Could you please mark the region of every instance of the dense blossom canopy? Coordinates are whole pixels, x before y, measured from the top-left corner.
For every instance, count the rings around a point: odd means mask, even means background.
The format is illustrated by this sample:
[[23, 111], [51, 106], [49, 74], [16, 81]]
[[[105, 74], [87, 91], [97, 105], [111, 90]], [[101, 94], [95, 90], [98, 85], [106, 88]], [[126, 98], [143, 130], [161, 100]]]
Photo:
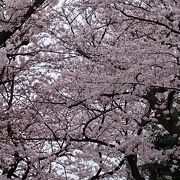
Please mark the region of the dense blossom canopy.
[[180, 180], [180, 58], [180, 0], [66, 0], [62, 1], [52, 0], [3, 0], [0, 4], [0, 138], [0, 179], [36, 180], [94, 180], [98, 179], [127, 180], [131, 179], [140, 180]]

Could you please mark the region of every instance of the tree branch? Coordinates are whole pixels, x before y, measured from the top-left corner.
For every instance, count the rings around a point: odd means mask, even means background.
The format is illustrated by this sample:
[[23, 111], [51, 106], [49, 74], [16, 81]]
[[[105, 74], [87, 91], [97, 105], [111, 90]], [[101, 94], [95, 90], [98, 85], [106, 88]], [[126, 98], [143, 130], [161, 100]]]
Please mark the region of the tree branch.
[[35, 0], [32, 6], [29, 6], [29, 7], [26, 13], [25, 13], [20, 21], [19, 25], [14, 27], [12, 31], [12, 29], [8, 31], [3, 30], [3, 31], [0, 32], [0, 47], [2, 47], [5, 43], [17, 30], [21, 29], [21, 28], [23, 25], [30, 17], [36, 10], [38, 8], [47, 0]]

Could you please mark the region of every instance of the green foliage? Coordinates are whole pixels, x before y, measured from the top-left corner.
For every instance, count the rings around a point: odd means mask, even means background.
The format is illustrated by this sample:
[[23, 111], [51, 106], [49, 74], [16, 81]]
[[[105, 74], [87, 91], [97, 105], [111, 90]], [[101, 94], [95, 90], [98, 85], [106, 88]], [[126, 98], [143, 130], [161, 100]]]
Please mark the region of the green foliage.
[[174, 147], [176, 145], [178, 145], [178, 139], [177, 137], [173, 137], [173, 136], [169, 134], [166, 134], [162, 135], [157, 135], [157, 136], [154, 142], [153, 142], [155, 146], [155, 148], [159, 150], [162, 149], [170, 149]]
[[[179, 180], [180, 178], [180, 159], [177, 159], [179, 158], [172, 155], [170, 155], [169, 160], [164, 163], [160, 163], [156, 162], [154, 163], [150, 163], [143, 165], [142, 169], [141, 169], [144, 174], [148, 174], [149, 178], [149, 180], [164, 180], [169, 178], [169, 180]], [[168, 134], [163, 134], [165, 135], [158, 134], [156, 137], [156, 138], [153, 143], [155, 148], [155, 149], [162, 150], [169, 150], [178, 146], [179, 145], [179, 141], [177, 137], [173, 137], [172, 135]]]
[[[180, 170], [178, 168], [176, 169], [171, 168], [174, 166], [178, 166], [180, 164], [180, 160], [178, 160], [178, 161], [174, 159], [169, 161], [165, 164], [159, 164], [157, 163], [147, 164], [143, 166], [142, 170], [149, 174], [149, 180], [164, 180], [169, 178], [169, 180], [171, 179], [172, 180], [179, 180], [180, 178]], [[174, 163], [175, 162], [177, 163]]]

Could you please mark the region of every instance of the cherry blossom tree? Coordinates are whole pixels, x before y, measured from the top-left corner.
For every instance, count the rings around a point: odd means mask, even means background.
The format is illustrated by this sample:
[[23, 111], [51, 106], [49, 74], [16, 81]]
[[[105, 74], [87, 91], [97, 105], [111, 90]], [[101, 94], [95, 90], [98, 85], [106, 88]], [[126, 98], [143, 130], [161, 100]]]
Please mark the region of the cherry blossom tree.
[[179, 60], [180, 52], [180, 2], [176, 0], [78, 0], [73, 1], [69, 0], [60, 1], [42, 0], [15, 1], [5, 0], [0, 3], [0, 94], [1, 106], [0, 113], [1, 117], [0, 126], [0, 179], [36, 179], [49, 180], [60, 179], [73, 180], [80, 179], [84, 180], [107, 179], [163, 180], [167, 179], [178, 180], [180, 176], [180, 93], [180, 64]]

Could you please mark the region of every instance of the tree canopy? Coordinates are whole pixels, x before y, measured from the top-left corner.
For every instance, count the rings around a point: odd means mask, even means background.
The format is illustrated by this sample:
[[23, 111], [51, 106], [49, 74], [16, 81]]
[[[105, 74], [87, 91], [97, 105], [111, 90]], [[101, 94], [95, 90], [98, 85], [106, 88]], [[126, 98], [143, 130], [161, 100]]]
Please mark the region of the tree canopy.
[[28, 0], [24, 1], [0, 0], [0, 140], [0, 179], [36, 180], [97, 180], [101, 179], [110, 180], [176, 180], [180, 179], [180, 30], [180, 1], [176, 0], [64, 0]]

